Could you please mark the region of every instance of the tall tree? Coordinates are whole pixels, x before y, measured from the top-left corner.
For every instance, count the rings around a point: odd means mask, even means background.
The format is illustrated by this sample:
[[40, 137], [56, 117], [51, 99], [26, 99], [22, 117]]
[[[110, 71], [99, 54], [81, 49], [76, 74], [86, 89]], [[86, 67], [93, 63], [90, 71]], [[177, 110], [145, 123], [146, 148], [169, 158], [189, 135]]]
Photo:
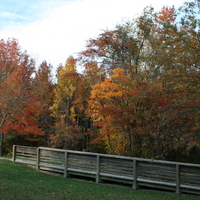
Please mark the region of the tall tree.
[[111, 73], [113, 69], [118, 68], [124, 69], [126, 74], [132, 74], [137, 73], [137, 67], [139, 60], [138, 44], [137, 42], [131, 33], [128, 26], [124, 26], [118, 25], [115, 30], [110, 30], [112, 31], [107, 30], [100, 34], [98, 38], [96, 39], [90, 39], [87, 44], [86, 46], [86, 50], [80, 53], [80, 58], [84, 61], [89, 63], [89, 62], [93, 61], [100, 62], [109, 73]]
[[91, 93], [91, 97], [89, 101], [89, 107], [88, 112], [94, 121], [96, 126], [100, 127], [100, 131], [97, 139], [95, 140], [98, 141], [102, 140], [105, 142], [108, 153], [111, 153], [127, 155], [133, 153], [134, 153], [135, 146], [133, 145], [134, 135], [139, 134], [144, 134], [141, 128], [140, 132], [138, 128], [143, 126], [142, 118], [143, 118], [141, 111], [139, 113], [139, 105], [146, 104], [148, 107], [148, 100], [147, 104], [145, 98], [141, 96], [139, 98], [138, 96], [140, 92], [144, 91], [148, 88], [146, 83], [134, 80], [129, 76], [124, 75], [124, 70], [120, 69], [116, 69], [111, 77], [106, 79], [102, 82], [93, 86], [93, 89]]
[[[199, 123], [198, 125], [199, 115], [199, 80], [199, 22], [197, 12], [199, 12], [197, 1], [193, 2], [187, 3], [178, 11], [173, 7], [164, 7], [159, 13], [154, 13], [153, 8], [145, 8], [144, 12], [141, 17], [135, 20], [133, 25], [129, 26], [122, 26], [127, 32], [123, 32], [128, 35], [124, 41], [128, 41], [132, 37], [136, 43], [137, 48], [136, 55], [118, 41], [123, 41], [118, 33], [111, 31], [106, 31], [97, 38], [89, 40], [87, 50], [81, 53], [82, 59], [86, 62], [85, 66], [92, 61], [102, 62], [105, 68], [121, 68], [125, 70], [125, 75], [130, 75], [131, 79], [127, 77], [118, 85], [112, 78], [120, 72], [115, 71], [110, 73], [106, 80], [94, 85], [89, 105], [90, 105], [89, 113], [93, 120], [97, 120], [95, 124], [99, 127], [99, 132], [111, 153], [116, 152], [116, 146], [123, 148], [118, 152], [124, 152], [128, 145], [117, 144], [123, 134], [119, 127], [130, 127], [124, 132], [133, 134], [137, 132], [142, 134], [146, 133], [139, 141], [144, 148], [139, 154], [148, 157], [155, 157], [164, 159], [169, 158], [172, 152], [184, 151], [188, 153], [193, 148], [199, 148]], [[124, 96], [118, 97], [119, 91], [122, 91], [122, 85], [126, 86], [126, 79], [133, 85], [133, 80], [136, 81], [137, 89], [137, 98], [134, 94], [135, 85], [129, 86], [124, 94], [129, 94], [125, 102], [131, 102], [134, 107], [130, 107], [131, 113], [128, 115], [137, 118], [137, 128], [131, 128], [131, 122], [124, 120], [124, 114], [125, 107], [119, 107], [122, 106]], [[132, 62], [136, 64], [131, 67], [132, 73], [125, 68], [128, 59], [124, 59], [123, 55], [128, 56], [128, 51], [132, 54]], [[132, 141], [132, 147], [135, 141], [133, 140], [121, 140], [128, 144]]]
[[[199, 50], [200, 45], [199, 40], [200, 33], [198, 15], [199, 11], [197, 1], [185, 3], [177, 12], [174, 7], [164, 7], [157, 15], [155, 23], [157, 40], [154, 40], [152, 44], [153, 50], [152, 58], [148, 64], [150, 67], [150, 74], [155, 76], [150, 77], [152, 82], [162, 84], [164, 93], [162, 93], [163, 97], [167, 97], [168, 101], [172, 103], [162, 106], [162, 111], [157, 119], [156, 132], [154, 131], [155, 148], [159, 149], [159, 153], [160, 158], [170, 158], [171, 151], [172, 152], [180, 151], [188, 153], [193, 148], [199, 148], [199, 125], [197, 122], [199, 118], [199, 71], [200, 62], [199, 64]], [[152, 115], [152, 119], [156, 120]]]
[[80, 77], [76, 70], [76, 61], [73, 57], [69, 57], [66, 62], [65, 66], [60, 66], [60, 67], [57, 74], [58, 82], [54, 90], [54, 102], [51, 108], [52, 112], [52, 115], [55, 119], [55, 134], [52, 138], [52, 140], [55, 146], [65, 148], [69, 148], [76, 149], [79, 142], [82, 138], [83, 137], [81, 133], [79, 132], [78, 127], [74, 125], [74, 120], [76, 116], [75, 110], [73, 106], [73, 102], [75, 98], [75, 94], [77, 90]]
[[53, 124], [54, 120], [52, 116], [51, 117], [51, 112], [50, 107], [52, 106], [53, 102], [53, 95], [54, 85], [51, 72], [52, 68], [52, 66], [45, 61], [43, 61], [41, 65], [39, 67], [36, 73], [34, 80], [34, 84], [36, 88], [39, 99], [41, 103], [41, 106], [42, 110], [40, 114], [39, 121], [41, 127], [44, 132], [45, 132], [44, 137], [44, 145], [50, 146], [50, 136], [54, 133], [54, 129]]
[[[32, 76], [35, 72], [35, 63], [26, 52], [27, 51], [23, 52], [20, 47], [17, 40], [13, 39], [8, 39], [7, 41], [1, 40], [0, 43], [0, 95], [0, 136], [0, 155], [2, 154], [3, 134], [11, 130], [16, 130], [20, 133], [29, 131], [27, 132], [34, 135], [41, 134], [43, 133], [38, 129], [36, 124], [25, 117], [34, 117], [34, 113], [37, 112], [34, 107], [37, 107], [39, 103], [37, 99], [37, 94], [32, 84]], [[32, 129], [29, 129], [28, 127], [32, 126]], [[36, 129], [39, 131], [36, 133]]]

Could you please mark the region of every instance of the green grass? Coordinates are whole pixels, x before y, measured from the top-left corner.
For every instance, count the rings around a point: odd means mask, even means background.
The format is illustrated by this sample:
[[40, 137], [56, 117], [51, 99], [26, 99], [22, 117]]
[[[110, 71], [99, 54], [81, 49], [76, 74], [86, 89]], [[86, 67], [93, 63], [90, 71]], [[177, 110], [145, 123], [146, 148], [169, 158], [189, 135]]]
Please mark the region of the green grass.
[[0, 200], [46, 200], [44, 199], [52, 200], [96, 200], [134, 200], [195, 200], [199, 199], [198, 197], [184, 196], [178, 196], [171, 194], [152, 191], [142, 190], [134, 190], [130, 188], [121, 187], [102, 184], [98, 184], [91, 182], [68, 178], [66, 179], [60, 177], [48, 175], [37, 171], [24, 165], [20, 164], [14, 163], [8, 160], [4, 160], [0, 159]]

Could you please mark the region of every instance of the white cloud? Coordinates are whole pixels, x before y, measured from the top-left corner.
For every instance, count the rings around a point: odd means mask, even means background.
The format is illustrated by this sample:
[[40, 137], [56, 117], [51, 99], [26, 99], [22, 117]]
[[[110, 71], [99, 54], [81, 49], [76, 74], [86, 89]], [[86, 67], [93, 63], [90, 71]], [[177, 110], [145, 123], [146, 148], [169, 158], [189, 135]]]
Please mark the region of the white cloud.
[[15, 13], [5, 11], [1, 11], [0, 13], [0, 17], [7, 18], [11, 19], [14, 18], [24, 19], [24, 17]]
[[[35, 57], [39, 64], [44, 60], [52, 64], [56, 68], [60, 63], [64, 64], [68, 56], [81, 51], [89, 38], [97, 36], [101, 31], [103, 29], [109, 28], [109, 29], [113, 28], [117, 23], [121, 23], [122, 20], [126, 21], [133, 18], [135, 14], [141, 13], [144, 7], [150, 5], [149, 0], [144, 0], [140, 3], [133, 0], [75, 0], [63, 3], [59, 6], [48, 10], [47, 11], [40, 20], [21, 26], [10, 26], [0, 32], [1, 37], [5, 39], [9, 37], [14, 37], [18, 39], [21, 46], [28, 51], [31, 56]], [[160, 9], [163, 5], [162, 1], [152, 0], [151, 5], [157, 9]], [[168, 4], [173, 6], [173, 1], [169, 0]], [[183, 1], [179, 0], [179, 3]]]

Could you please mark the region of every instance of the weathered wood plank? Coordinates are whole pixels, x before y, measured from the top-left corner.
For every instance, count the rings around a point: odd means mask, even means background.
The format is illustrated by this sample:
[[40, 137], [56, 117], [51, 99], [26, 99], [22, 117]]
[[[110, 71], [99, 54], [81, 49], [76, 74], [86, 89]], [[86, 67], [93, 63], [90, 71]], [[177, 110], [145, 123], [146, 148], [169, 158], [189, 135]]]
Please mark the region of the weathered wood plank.
[[185, 177], [181, 176], [181, 182], [197, 183], [200, 185], [200, 176], [198, 175], [194, 176], [186, 175], [188, 176], [183, 176]]
[[128, 168], [122, 167], [124, 168], [117, 167], [113, 165], [114, 166], [106, 166], [102, 167], [102, 165], [100, 165], [100, 169], [102, 172], [107, 171], [114, 172], [118, 173], [116, 172], [121, 172], [129, 174], [133, 174], [133, 166], [132, 168]]
[[132, 170], [128, 169], [130, 170], [125, 170], [115, 169], [114, 167], [112, 168], [102, 168], [104, 169], [100, 168], [101, 173], [102, 172], [109, 173], [120, 173], [133, 175], [133, 167]]
[[82, 165], [83, 166], [75, 165], [68, 165], [69, 168], [80, 169], [89, 170], [96, 171], [96, 167], [89, 167]]
[[39, 166], [41, 167], [45, 167], [55, 169], [60, 169], [64, 170], [64, 166], [58, 165], [48, 164], [40, 163]]
[[100, 163], [102, 169], [105, 168], [110, 168], [108, 167], [112, 168], [113, 167], [124, 170], [129, 169], [131, 170], [133, 166], [133, 164], [131, 165], [118, 164], [114, 163]]
[[49, 155], [47, 154], [53, 155], [51, 154], [58, 155], [64, 155], [64, 151], [54, 151], [54, 149], [50, 149], [46, 150], [44, 149], [40, 149], [42, 155], [43, 154]]
[[141, 185], [143, 187], [144, 186], [155, 190], [156, 189], [168, 191], [171, 191], [175, 193], [175, 186], [163, 185], [150, 183], [148, 182], [138, 182], [138, 186], [140, 187]]
[[144, 170], [138, 169], [138, 175], [155, 176], [153, 175], [159, 176], [163, 176], [168, 177], [166, 176], [170, 177], [174, 177], [176, 173], [174, 172], [165, 171], [161, 170], [154, 170], [150, 169], [148, 170]]
[[42, 152], [40, 153], [41, 157], [46, 157], [49, 158], [47, 157], [53, 158], [64, 159], [64, 153], [56, 153], [50, 152], [46, 153]]
[[96, 175], [97, 172], [95, 171], [86, 170], [80, 169], [68, 168], [68, 171], [71, 172], [77, 172], [82, 173], [85, 174], [83, 173], [89, 174]]
[[90, 162], [96, 162], [96, 156], [84, 155], [75, 154], [69, 153], [69, 157], [68, 155], [69, 160], [78, 160]]
[[163, 170], [171, 172], [176, 171], [176, 166], [174, 165], [175, 166], [171, 165], [156, 164], [152, 163], [152, 164], [141, 162], [143, 163], [138, 162], [138, 167], [139, 171], [140, 169], [144, 169], [159, 170]]
[[158, 185], [162, 185], [171, 186], [175, 187], [176, 185], [176, 183], [174, 182], [170, 182], [158, 181], [149, 179], [137, 178], [137, 181], [140, 182], [145, 182]]
[[36, 161], [34, 162], [35, 161], [26, 160], [16, 159], [15, 162], [26, 164], [31, 165], [36, 165]]
[[196, 187], [198, 186], [194, 186], [181, 184], [180, 187], [182, 188], [195, 190], [199, 190], [200, 192], [200, 186]]
[[133, 181], [133, 176], [131, 177], [120, 175], [115, 175], [107, 173], [100, 173], [100, 176], [103, 177], [109, 177], [121, 179], [129, 180]]
[[149, 172], [144, 173], [140, 171], [139, 173], [138, 171], [138, 177], [149, 177], [158, 179], [167, 180], [174, 180], [176, 179], [176, 175], [177, 174], [173, 173], [174, 174], [165, 172], [153, 171], [149, 170]]
[[64, 162], [64, 159], [58, 158], [51, 157], [53, 158], [49, 157], [40, 157], [42, 162], [43, 161], [49, 162], [48, 161], [54, 162], [58, 162], [61, 163], [59, 162]]
[[16, 156], [26, 157], [24, 156], [29, 157], [37, 157], [37, 153], [28, 153], [20, 152], [16, 152]]

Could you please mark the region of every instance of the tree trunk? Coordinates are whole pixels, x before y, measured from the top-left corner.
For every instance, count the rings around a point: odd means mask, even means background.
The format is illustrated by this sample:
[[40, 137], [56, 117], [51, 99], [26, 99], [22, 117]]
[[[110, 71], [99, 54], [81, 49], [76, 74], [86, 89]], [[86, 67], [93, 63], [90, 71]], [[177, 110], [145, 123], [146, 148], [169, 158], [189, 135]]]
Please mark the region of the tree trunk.
[[0, 158], [2, 156], [3, 142], [3, 134], [4, 133], [0, 132]]

